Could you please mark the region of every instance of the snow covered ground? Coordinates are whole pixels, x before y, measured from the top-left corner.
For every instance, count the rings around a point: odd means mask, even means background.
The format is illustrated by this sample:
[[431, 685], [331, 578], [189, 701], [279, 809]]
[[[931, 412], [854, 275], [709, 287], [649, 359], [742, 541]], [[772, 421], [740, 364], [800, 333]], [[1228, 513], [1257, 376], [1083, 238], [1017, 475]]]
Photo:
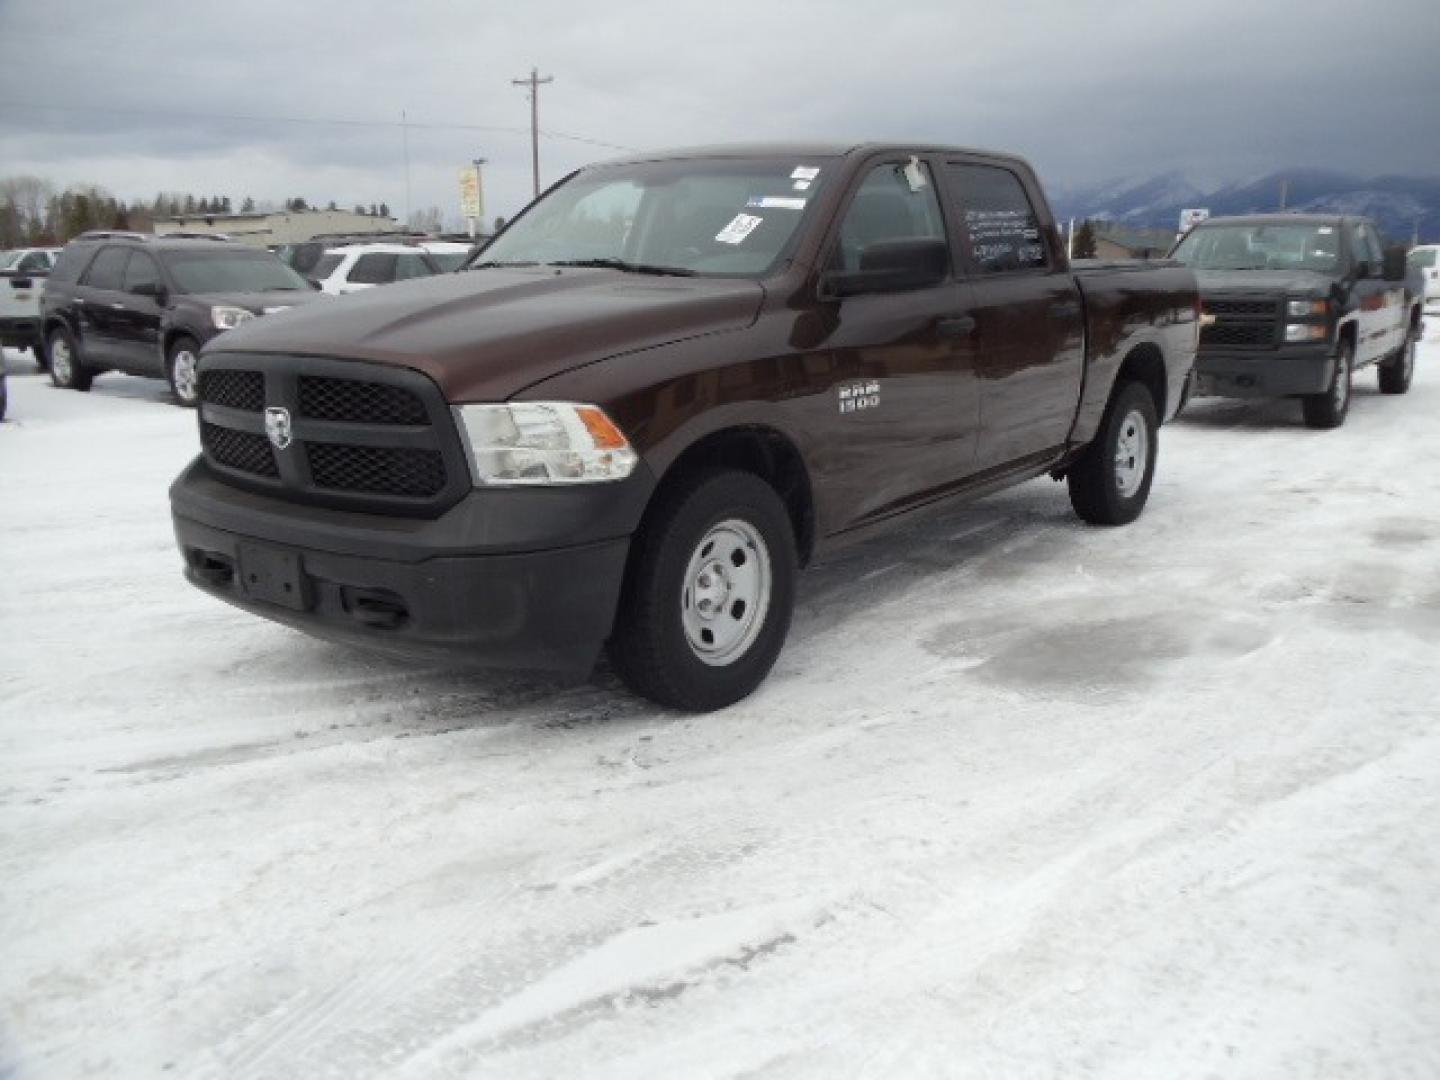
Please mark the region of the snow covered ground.
[[1157, 484], [1143, 520], [1118, 532], [1078, 525], [1061, 486], [1042, 480], [859, 549], [807, 575], [791, 639], [770, 682], [743, 704], [707, 718], [669, 714], [629, 698], [604, 671], [580, 688], [407, 667], [314, 641], [214, 602], [183, 583], [169, 530], [166, 485], [196, 449], [193, 416], [167, 403], [161, 383], [109, 375], [88, 395], [53, 390], [11, 351], [11, 413], [0, 439], [0, 1076], [996, 1077], [1257, 1078], [1440, 1077], [1440, 336], [1432, 329], [1409, 397], [1382, 398], [1366, 373], [1343, 430], [1307, 431], [1294, 405], [1202, 401], [1165, 433]]

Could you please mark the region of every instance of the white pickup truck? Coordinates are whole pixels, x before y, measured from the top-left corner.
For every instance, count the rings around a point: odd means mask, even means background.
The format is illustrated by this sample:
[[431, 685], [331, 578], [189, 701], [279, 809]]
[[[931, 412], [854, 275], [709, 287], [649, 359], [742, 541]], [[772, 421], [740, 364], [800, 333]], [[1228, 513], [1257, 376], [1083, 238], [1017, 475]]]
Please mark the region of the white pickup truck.
[[45, 367], [44, 351], [41, 347], [39, 301], [44, 282], [55, 262], [60, 249], [34, 247], [0, 252], [0, 345], [24, 350], [31, 349], [40, 367]]

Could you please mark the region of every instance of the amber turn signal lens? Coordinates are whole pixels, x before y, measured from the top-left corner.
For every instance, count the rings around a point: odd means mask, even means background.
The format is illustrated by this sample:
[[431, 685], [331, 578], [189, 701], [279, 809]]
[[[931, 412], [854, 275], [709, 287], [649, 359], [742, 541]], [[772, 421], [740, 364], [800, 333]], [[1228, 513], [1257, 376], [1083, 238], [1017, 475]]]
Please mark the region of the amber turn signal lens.
[[578, 406], [576, 412], [594, 441], [596, 448], [614, 450], [623, 449], [629, 445], [625, 436], [602, 410], [590, 406]]

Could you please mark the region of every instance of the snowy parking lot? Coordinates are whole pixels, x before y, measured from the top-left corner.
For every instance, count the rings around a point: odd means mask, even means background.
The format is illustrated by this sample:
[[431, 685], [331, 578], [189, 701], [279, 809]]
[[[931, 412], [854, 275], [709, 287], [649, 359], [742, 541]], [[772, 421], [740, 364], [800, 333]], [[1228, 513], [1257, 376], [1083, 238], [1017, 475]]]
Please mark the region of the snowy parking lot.
[[1330, 433], [1304, 428], [1297, 404], [1201, 400], [1165, 432], [1149, 510], [1125, 530], [1085, 528], [1072, 517], [1063, 486], [1044, 479], [861, 546], [805, 575], [792, 636], [771, 679], [748, 701], [709, 717], [668, 713], [628, 696], [604, 669], [585, 685], [417, 668], [322, 643], [220, 604], [184, 583], [171, 537], [166, 486], [197, 448], [194, 415], [170, 404], [162, 383], [108, 375], [88, 395], [57, 390], [10, 350], [10, 411], [0, 441], [0, 1077], [155, 1076], [839, 1077], [1428, 1078], [1440, 1077], [1440, 317], [1432, 317], [1410, 395], [1383, 398], [1364, 372], [1346, 426]]

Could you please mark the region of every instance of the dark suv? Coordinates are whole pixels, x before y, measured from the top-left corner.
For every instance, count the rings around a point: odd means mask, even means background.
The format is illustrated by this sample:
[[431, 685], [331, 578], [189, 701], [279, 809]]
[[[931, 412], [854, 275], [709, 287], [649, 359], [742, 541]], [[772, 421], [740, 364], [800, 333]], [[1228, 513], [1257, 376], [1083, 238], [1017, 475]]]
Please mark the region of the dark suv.
[[87, 391], [96, 375], [108, 370], [166, 378], [179, 404], [193, 407], [198, 399], [196, 367], [200, 347], [218, 334], [251, 319], [322, 298], [311, 284], [269, 252], [220, 239], [170, 239], [135, 233], [90, 232], [67, 244], [48, 279], [40, 307], [44, 341], [55, 386]]

